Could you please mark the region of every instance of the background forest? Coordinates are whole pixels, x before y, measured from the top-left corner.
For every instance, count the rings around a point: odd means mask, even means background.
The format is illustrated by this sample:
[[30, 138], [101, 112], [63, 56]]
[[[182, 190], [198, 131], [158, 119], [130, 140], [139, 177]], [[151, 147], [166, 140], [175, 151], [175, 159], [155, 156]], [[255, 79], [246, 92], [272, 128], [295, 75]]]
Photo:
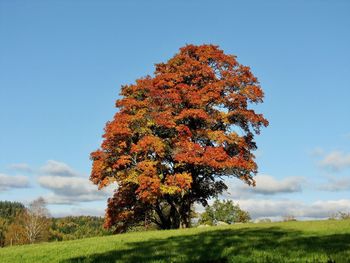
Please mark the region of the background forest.
[[104, 229], [103, 226], [103, 217], [87, 216], [70, 216], [59, 218], [51, 218], [45, 206], [45, 202], [39, 198], [31, 203], [28, 208], [18, 202], [0, 201], [0, 247], [15, 245], [34, 243], [45, 241], [57, 241], [70, 240], [88, 237], [107, 235], [111, 234], [111, 232]]
[[[44, 242], [72, 240], [91, 237], [111, 235], [117, 231], [114, 227], [108, 230], [104, 229], [104, 218], [93, 216], [69, 216], [57, 218], [52, 217], [46, 207], [46, 203], [43, 198], [39, 198], [31, 202], [26, 208], [21, 202], [0, 201], [0, 247]], [[196, 213], [193, 208], [191, 215], [191, 227], [218, 225], [225, 225], [237, 223], [248, 223], [251, 219], [249, 213], [241, 209], [238, 204], [235, 204], [231, 201], [223, 201], [215, 200], [212, 206], [208, 206], [203, 213]], [[156, 225], [145, 218], [143, 222], [127, 229], [127, 232], [145, 231], [159, 229]]]

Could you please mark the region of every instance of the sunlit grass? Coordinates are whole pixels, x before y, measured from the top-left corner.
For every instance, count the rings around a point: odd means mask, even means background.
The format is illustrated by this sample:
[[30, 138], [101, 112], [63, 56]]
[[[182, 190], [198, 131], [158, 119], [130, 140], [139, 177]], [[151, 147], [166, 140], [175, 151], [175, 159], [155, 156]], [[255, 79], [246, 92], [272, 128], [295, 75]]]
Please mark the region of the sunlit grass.
[[219, 227], [198, 228], [164, 231], [140, 232], [111, 236], [91, 238], [69, 241], [12, 247], [0, 249], [0, 262], [62, 262], [66, 263], [85, 262], [350, 262], [350, 220], [339, 221], [330, 220], [326, 221], [293, 222], [279, 223], [247, 224]]

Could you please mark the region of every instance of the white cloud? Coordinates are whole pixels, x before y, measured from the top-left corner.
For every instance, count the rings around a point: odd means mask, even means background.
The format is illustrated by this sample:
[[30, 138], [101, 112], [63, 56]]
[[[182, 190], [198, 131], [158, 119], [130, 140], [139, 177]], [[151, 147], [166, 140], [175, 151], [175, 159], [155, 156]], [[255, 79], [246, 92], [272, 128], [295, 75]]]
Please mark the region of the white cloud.
[[247, 199], [243, 200], [239, 200], [237, 201], [242, 209], [248, 211], [253, 218], [264, 217], [274, 217], [286, 215], [293, 215], [298, 216], [297, 209], [300, 208], [300, 203], [296, 201], [286, 200], [281, 200], [259, 199]]
[[280, 193], [288, 193], [301, 192], [302, 190], [302, 184], [305, 180], [301, 177], [288, 177], [281, 180], [277, 180], [273, 177], [269, 175], [257, 175], [255, 179], [256, 181], [256, 187], [254, 188], [250, 188], [253, 192], [268, 195]]
[[321, 201], [322, 200], [316, 201], [310, 204], [304, 203], [300, 201], [286, 200], [257, 199], [256, 199], [248, 199], [244, 200], [237, 200], [241, 208], [248, 211], [253, 218], [274, 217], [282, 217], [286, 215], [291, 215], [300, 218], [327, 218], [341, 211], [346, 212], [350, 211], [350, 199], [333, 200]]
[[230, 197], [239, 198], [249, 197], [256, 194], [267, 195], [274, 195], [284, 193], [293, 193], [302, 191], [302, 186], [305, 181], [304, 177], [287, 177], [280, 180], [276, 179], [269, 175], [259, 174], [254, 178], [256, 181], [256, 186], [254, 187], [246, 185], [242, 181], [238, 180], [233, 181], [231, 180], [226, 182], [229, 188], [226, 194], [224, 192], [224, 196]]
[[350, 133], [347, 133], [342, 136], [346, 138], [346, 139], [350, 139]]
[[48, 203], [53, 204], [69, 204], [81, 202], [85, 202], [102, 200], [106, 200], [112, 193], [115, 185], [101, 190], [98, 190], [96, 185], [92, 184], [87, 177], [73, 177], [57, 176], [50, 175], [46, 176], [42, 176], [38, 177], [38, 182], [41, 187], [51, 190], [52, 192], [45, 197]]
[[[253, 219], [265, 218], [269, 218], [273, 220], [281, 220], [285, 216], [293, 216], [298, 219], [326, 219], [340, 212], [350, 212], [350, 199], [330, 200], [318, 200], [311, 203], [307, 203], [299, 200], [281, 199], [272, 199], [252, 198], [247, 199], [232, 199], [233, 203], [238, 203], [241, 209], [248, 211]], [[195, 208], [197, 212], [201, 213], [205, 210], [203, 206], [196, 203]], [[213, 204], [213, 200], [210, 200], [209, 204]]]
[[350, 190], [350, 177], [343, 177], [339, 178], [330, 178], [327, 183], [326, 183], [322, 185], [317, 189], [321, 190], [334, 192]]
[[74, 171], [71, 167], [64, 163], [53, 160], [48, 160], [46, 164], [40, 168], [41, 173], [48, 175], [57, 176], [72, 177], [81, 176], [78, 172]]
[[100, 192], [102, 193], [97, 193], [81, 194], [74, 196], [75, 195], [66, 196], [68, 195], [63, 195], [52, 193], [43, 196], [46, 202], [49, 204], [65, 205], [76, 204], [83, 202], [90, 202], [102, 200], [107, 200], [108, 196], [104, 193]]
[[94, 216], [103, 217], [105, 214], [105, 208], [106, 207], [102, 206], [99, 208], [88, 208], [76, 206], [70, 207], [72, 208], [61, 210], [57, 209], [53, 214], [52, 212], [53, 217], [57, 217], [76, 216]]
[[318, 157], [323, 156], [325, 153], [324, 149], [320, 147], [317, 147], [315, 148], [310, 152], [311, 156]]
[[70, 177], [56, 176], [40, 176], [38, 179], [39, 184], [43, 187], [49, 189], [53, 190], [58, 193], [60, 194], [69, 195], [75, 195], [92, 192], [96, 190], [96, 186], [89, 182], [87, 178]]
[[332, 170], [335, 171], [339, 171], [343, 169], [348, 168], [350, 167], [350, 154], [345, 153], [340, 151], [334, 151], [332, 152], [331, 152], [323, 158], [320, 162], [321, 167], [327, 168]]
[[11, 164], [10, 167], [12, 170], [24, 172], [31, 173], [33, 171], [31, 167], [26, 163], [13, 163], [15, 164]]
[[0, 191], [3, 191], [8, 190], [14, 188], [28, 188], [29, 186], [29, 180], [27, 176], [15, 176], [3, 174], [0, 174]]
[[342, 199], [340, 200], [335, 200], [317, 201], [308, 206], [306, 205], [303, 211], [303, 216], [320, 218], [324, 217], [328, 217], [329, 215], [333, 215], [341, 211], [342, 212], [350, 212], [350, 200], [348, 199]]
[[90, 181], [88, 176], [81, 175], [65, 163], [52, 160], [49, 160], [44, 166], [40, 168], [41, 175], [37, 179], [40, 186], [50, 191], [50, 193], [43, 197], [50, 204], [76, 204], [82, 202], [89, 202], [101, 200], [105, 200], [112, 195], [113, 191], [117, 186], [114, 184], [106, 188], [100, 190]]

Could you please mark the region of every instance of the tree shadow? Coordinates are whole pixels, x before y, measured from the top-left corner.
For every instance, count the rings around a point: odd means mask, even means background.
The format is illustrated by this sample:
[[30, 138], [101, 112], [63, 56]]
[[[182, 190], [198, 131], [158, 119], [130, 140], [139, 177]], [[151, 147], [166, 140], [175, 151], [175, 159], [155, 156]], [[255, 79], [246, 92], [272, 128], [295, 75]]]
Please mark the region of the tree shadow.
[[[215, 263], [238, 262], [284, 262], [283, 259], [294, 258], [301, 258], [307, 254], [320, 255], [324, 256], [321, 258], [317, 258], [313, 261], [300, 261], [303, 262], [335, 262], [334, 258], [339, 254], [350, 256], [350, 234], [338, 234], [322, 236], [302, 236], [302, 232], [294, 230], [288, 230], [275, 227], [268, 228], [219, 229], [192, 235], [176, 236], [163, 239], [158, 239], [139, 242], [131, 242], [127, 243], [128, 249], [116, 250], [68, 259], [60, 262], [63, 263], [74, 263], [87, 262], [91, 263], [104, 262], [196, 262]], [[256, 255], [260, 255], [258, 261], [252, 260]]]

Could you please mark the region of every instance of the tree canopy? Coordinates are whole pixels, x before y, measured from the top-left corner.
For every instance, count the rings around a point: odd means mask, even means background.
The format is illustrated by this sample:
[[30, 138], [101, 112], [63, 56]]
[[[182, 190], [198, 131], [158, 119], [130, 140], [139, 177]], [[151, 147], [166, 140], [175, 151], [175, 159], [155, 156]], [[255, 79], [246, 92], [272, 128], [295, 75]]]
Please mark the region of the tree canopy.
[[249, 107], [251, 104], [262, 103], [264, 94], [256, 78], [249, 68], [238, 63], [235, 56], [226, 54], [215, 45], [186, 45], [172, 58], [165, 63], [156, 64], [154, 75], [138, 79], [132, 84], [123, 86], [120, 94], [122, 98], [116, 101], [117, 112], [112, 120], [107, 122], [101, 148], [91, 153], [93, 164], [90, 180], [101, 188], [116, 182], [117, 186], [113, 197], [108, 200], [105, 222], [106, 227], [116, 227], [116, 231], [123, 231], [127, 228], [148, 218], [162, 228], [189, 227], [192, 203], [198, 202], [206, 206], [208, 199], [222, 193], [227, 187], [224, 181], [225, 177], [236, 177], [250, 185], [256, 185], [253, 177], [257, 172], [257, 166], [253, 152], [257, 147], [253, 135], [259, 134], [261, 126], [267, 126], [269, 121]]

